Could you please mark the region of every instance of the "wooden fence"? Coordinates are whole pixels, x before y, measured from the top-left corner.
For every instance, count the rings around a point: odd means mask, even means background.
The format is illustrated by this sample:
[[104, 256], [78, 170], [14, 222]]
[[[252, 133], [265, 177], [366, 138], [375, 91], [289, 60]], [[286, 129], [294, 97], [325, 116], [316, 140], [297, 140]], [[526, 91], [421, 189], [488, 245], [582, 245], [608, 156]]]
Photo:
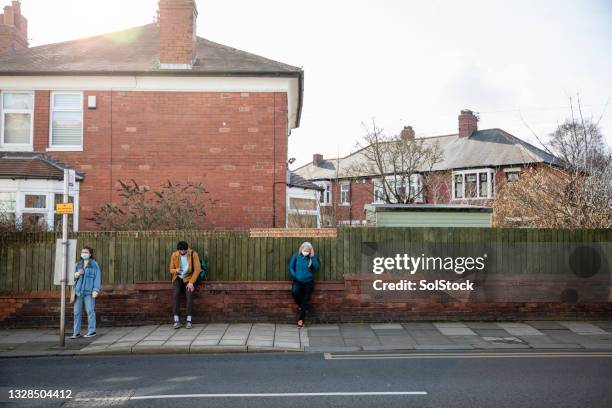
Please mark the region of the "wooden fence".
[[[388, 253], [409, 253], [417, 256], [421, 253], [452, 253], [460, 255], [470, 251], [476, 254], [489, 252], [497, 254], [489, 260], [491, 273], [554, 273], [562, 270], [567, 261], [558, 256], [560, 246], [583, 243], [602, 244], [608, 249], [612, 240], [612, 230], [491, 229], [485, 228], [387, 228], [347, 227], [338, 229], [337, 237], [249, 237], [248, 231], [216, 232], [87, 232], [72, 234], [71, 238], [77, 238], [79, 247], [88, 245], [95, 249], [95, 256], [101, 266], [104, 284], [131, 284], [138, 281], [169, 280], [168, 266], [171, 253], [179, 240], [185, 240], [199, 252], [206, 255], [208, 262], [208, 280], [223, 280], [266, 281], [289, 280], [288, 265], [289, 259], [303, 241], [308, 240], [313, 244], [323, 265], [317, 280], [342, 280], [345, 273], [364, 273], [364, 264], [381, 248]], [[55, 254], [55, 240], [59, 235], [52, 233], [16, 234], [0, 242], [0, 292], [19, 292], [57, 290], [53, 282], [53, 269]], [[580, 255], [579, 263], [592, 264], [591, 253], [587, 251]]]

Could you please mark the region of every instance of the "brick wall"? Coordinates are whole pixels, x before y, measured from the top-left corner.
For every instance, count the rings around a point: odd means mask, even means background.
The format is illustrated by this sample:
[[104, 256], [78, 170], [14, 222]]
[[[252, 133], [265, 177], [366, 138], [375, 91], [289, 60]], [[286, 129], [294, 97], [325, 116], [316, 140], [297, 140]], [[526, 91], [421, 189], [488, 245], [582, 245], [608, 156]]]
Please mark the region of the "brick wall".
[[[210, 193], [209, 197], [218, 201], [208, 212], [204, 226], [210, 228], [226, 228], [265, 227], [284, 226], [285, 210], [287, 143], [287, 97], [285, 93], [210, 93], [86, 91], [84, 95], [84, 152], [48, 152], [50, 156], [70, 165], [86, 175], [85, 181], [80, 184], [79, 230], [96, 230], [95, 224], [88, 220], [99, 206], [109, 202], [120, 203], [117, 180], [135, 180], [154, 189], [167, 180], [202, 182]], [[49, 115], [50, 93], [46, 91], [36, 91], [35, 112], [34, 150], [44, 152], [49, 144]], [[87, 110], [86, 102], [89, 95], [97, 96], [97, 109]]]
[[[537, 294], [544, 282], [538, 279], [519, 287], [510, 282], [497, 284], [506, 286], [510, 290], [532, 293], [530, 301], [492, 301], [483, 299], [467, 302], [454, 299], [442, 293], [408, 300], [384, 301], [373, 296], [364, 289], [363, 278], [347, 275], [344, 281], [316, 282], [313, 296], [310, 320], [324, 322], [446, 320], [515, 320], [607, 319], [612, 318], [612, 302], [575, 303], [550, 300], [539, 300]], [[207, 282], [204, 288], [198, 288], [194, 301], [194, 318], [196, 322], [258, 321], [273, 322], [294, 322], [297, 315], [297, 309], [290, 295], [290, 282], [279, 281], [269, 282], [238, 282]], [[99, 326], [116, 326], [170, 322], [172, 314], [171, 307], [171, 283], [166, 282], [144, 282], [127, 286], [103, 287], [103, 293], [97, 301], [96, 310]], [[0, 296], [0, 327], [56, 327], [59, 323], [59, 294], [55, 292], [32, 292], [25, 294], [8, 294]], [[71, 327], [72, 317], [72, 306], [68, 305], [66, 326]]]

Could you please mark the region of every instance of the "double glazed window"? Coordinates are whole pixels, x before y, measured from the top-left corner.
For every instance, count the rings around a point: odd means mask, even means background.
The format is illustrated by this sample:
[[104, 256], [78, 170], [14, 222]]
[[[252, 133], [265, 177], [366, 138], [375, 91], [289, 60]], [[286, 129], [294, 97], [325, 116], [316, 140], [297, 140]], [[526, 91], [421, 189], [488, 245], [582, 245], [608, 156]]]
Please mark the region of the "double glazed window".
[[53, 92], [51, 95], [51, 114], [50, 137], [50, 148], [59, 150], [82, 149], [83, 127], [83, 95], [79, 92]]
[[453, 199], [489, 199], [494, 197], [494, 170], [490, 169], [477, 169], [473, 170], [457, 171], [453, 172]]
[[7, 91], [1, 93], [1, 130], [0, 147], [9, 149], [28, 150], [32, 150], [33, 130], [34, 104], [34, 92], [11, 92]]
[[350, 204], [350, 184], [348, 183], [344, 183], [340, 184], [340, 197], [341, 201], [340, 204], [342, 204], [346, 205]]
[[330, 205], [332, 202], [332, 198], [331, 183], [327, 182], [322, 182], [324, 183], [316, 183], [320, 186], [325, 189], [320, 194], [320, 204], [323, 205]]

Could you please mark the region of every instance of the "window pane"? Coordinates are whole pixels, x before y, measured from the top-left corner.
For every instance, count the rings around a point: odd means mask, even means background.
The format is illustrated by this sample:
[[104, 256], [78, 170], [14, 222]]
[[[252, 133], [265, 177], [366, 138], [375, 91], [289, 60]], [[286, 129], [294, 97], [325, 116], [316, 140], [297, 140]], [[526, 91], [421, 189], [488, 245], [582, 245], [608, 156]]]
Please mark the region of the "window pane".
[[3, 93], [3, 108], [6, 109], [32, 110], [34, 105], [34, 95], [30, 93]]
[[455, 198], [463, 198], [463, 176], [461, 175], [456, 175], [455, 178]]
[[26, 208], [30, 208], [45, 209], [46, 207], [46, 196], [44, 195], [31, 195], [27, 194], [26, 196], [25, 194], [25, 206]]
[[22, 216], [22, 224], [26, 227], [42, 227], [46, 229], [47, 227], [45, 214], [33, 213], [24, 213]]
[[507, 180], [510, 181], [517, 181], [519, 178], [519, 173], [517, 172], [508, 172], [507, 174], [506, 172]]
[[52, 145], [69, 145], [76, 146], [81, 145], [82, 127], [82, 112], [53, 112], [52, 131]]
[[31, 124], [31, 114], [9, 113], [4, 114], [4, 144], [30, 144]]
[[13, 212], [15, 211], [16, 199], [16, 193], [12, 192], [0, 192], [0, 212]]
[[470, 174], [466, 174], [465, 177], [465, 197], [468, 198], [473, 198], [477, 197], [476, 193], [477, 189], [477, 176], [474, 172]]
[[480, 183], [479, 186], [479, 196], [482, 197], [486, 198], [488, 194], [487, 181], [487, 173], [480, 173], [479, 176]]
[[73, 109], [82, 110], [81, 94], [54, 94], [53, 97], [53, 108]]

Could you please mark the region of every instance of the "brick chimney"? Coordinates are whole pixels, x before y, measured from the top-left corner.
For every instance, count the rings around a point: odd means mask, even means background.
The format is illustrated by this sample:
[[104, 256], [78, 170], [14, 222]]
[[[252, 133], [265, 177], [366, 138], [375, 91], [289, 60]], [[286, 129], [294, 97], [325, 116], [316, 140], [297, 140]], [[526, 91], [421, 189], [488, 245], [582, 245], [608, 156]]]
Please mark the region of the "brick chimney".
[[27, 21], [21, 14], [21, 1], [13, 0], [10, 5], [5, 6], [3, 10], [4, 14], [0, 14], [0, 54], [11, 52], [28, 48]]
[[458, 118], [458, 124], [459, 134], [458, 132], [459, 137], [469, 137], [474, 132], [478, 130], [477, 121], [478, 123], [478, 117], [470, 110], [462, 110]]
[[318, 166], [323, 160], [323, 155], [321, 154], [313, 154], [313, 164], [314, 166]]
[[197, 18], [198, 14], [195, 0], [159, 0], [160, 51], [160, 69], [192, 69], [196, 57], [197, 29]]
[[404, 127], [400, 134], [402, 140], [414, 140], [415, 136], [415, 132], [412, 127], [413, 126], [404, 126]]

